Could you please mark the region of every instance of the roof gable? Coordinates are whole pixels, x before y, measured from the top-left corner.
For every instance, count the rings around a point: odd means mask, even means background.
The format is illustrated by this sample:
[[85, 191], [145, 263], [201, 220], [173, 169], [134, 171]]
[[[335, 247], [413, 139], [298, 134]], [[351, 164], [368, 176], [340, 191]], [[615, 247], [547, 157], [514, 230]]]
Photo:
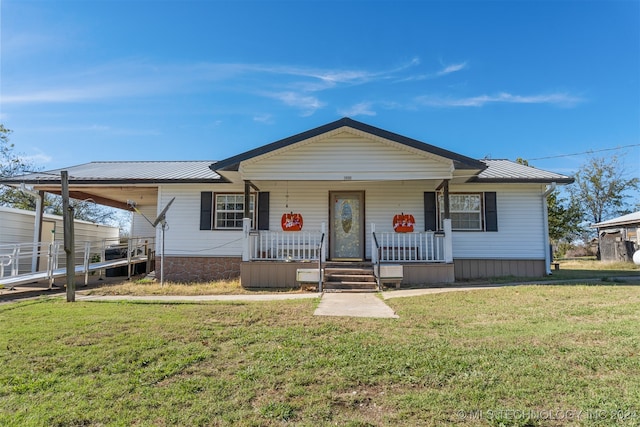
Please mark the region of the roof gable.
[[330, 133], [344, 127], [352, 129], [405, 146], [409, 148], [450, 160], [453, 162], [455, 169], [461, 169], [484, 170], [486, 166], [477, 160], [410, 138], [353, 120], [349, 118], [343, 118], [330, 123], [266, 145], [220, 161], [211, 165], [211, 169], [217, 172], [228, 171], [238, 171], [241, 163], [262, 156], [267, 155], [322, 135]]
[[[238, 171], [243, 179], [254, 180], [316, 181], [321, 180], [340, 181], [349, 180], [360, 181], [393, 179], [398, 180], [435, 179], [452, 178], [454, 169], [453, 160], [443, 157], [345, 126], [339, 128], [265, 154], [242, 161]], [[233, 174], [236, 172], [221, 172], [225, 174]]]

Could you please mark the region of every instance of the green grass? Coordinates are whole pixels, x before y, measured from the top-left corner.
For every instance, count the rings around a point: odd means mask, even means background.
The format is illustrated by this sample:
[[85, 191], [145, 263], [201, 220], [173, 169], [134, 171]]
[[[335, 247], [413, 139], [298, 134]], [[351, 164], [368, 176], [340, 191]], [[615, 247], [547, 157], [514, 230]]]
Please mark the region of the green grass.
[[[110, 283], [87, 290], [80, 290], [81, 293], [91, 295], [133, 295], [137, 296], [156, 295], [218, 295], [241, 294], [254, 294], [264, 292], [304, 292], [304, 289], [246, 289], [242, 287], [239, 279], [196, 283], [185, 283], [167, 282], [162, 286], [154, 280], [148, 279], [140, 279], [133, 281], [126, 281]], [[560, 271], [553, 271], [553, 275], [536, 278], [526, 278], [510, 276], [459, 282], [457, 284], [502, 284], [516, 282], [545, 282], [561, 280], [599, 279], [603, 281], [619, 282], [617, 277], [636, 276], [640, 279], [640, 267], [631, 263], [610, 263], [591, 260], [560, 260]], [[410, 286], [414, 288], [420, 288], [425, 286]]]
[[313, 317], [317, 300], [246, 303], [167, 304], [64, 302], [58, 298], [0, 305], [0, 426], [108, 426], [323, 425], [370, 426], [387, 425], [538, 426], [640, 424], [640, 287], [605, 285], [577, 286], [525, 286], [394, 299], [387, 302], [400, 314], [400, 319], [378, 319]]

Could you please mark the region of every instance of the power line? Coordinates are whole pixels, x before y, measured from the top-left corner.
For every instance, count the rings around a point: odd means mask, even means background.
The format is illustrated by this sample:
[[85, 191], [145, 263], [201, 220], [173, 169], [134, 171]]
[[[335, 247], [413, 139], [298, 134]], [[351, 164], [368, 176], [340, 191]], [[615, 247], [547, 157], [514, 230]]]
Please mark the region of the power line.
[[560, 158], [581, 155], [586, 154], [590, 154], [608, 151], [613, 151], [622, 149], [627, 148], [640, 146], [640, 144], [630, 144], [632, 145], [620, 146], [613, 148], [608, 148], [596, 150], [590, 150], [582, 152], [577, 153], [567, 154], [552, 156], [533, 158], [527, 160], [540, 160], [556, 158]]

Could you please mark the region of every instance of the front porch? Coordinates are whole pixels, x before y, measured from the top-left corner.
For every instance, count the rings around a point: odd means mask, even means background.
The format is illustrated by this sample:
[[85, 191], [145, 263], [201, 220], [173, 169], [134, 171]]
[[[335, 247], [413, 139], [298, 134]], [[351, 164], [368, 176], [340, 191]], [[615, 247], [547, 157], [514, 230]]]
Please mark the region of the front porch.
[[[291, 288], [301, 286], [296, 274], [299, 269], [317, 269], [320, 280], [316, 285], [322, 290], [325, 267], [329, 261], [334, 268], [342, 262], [346, 264], [354, 260], [328, 259], [329, 247], [326, 224], [322, 223], [321, 229], [317, 231], [288, 231], [251, 230], [251, 220], [245, 218], [243, 232], [243, 251], [240, 273], [242, 285], [247, 288]], [[403, 276], [400, 284], [409, 285], [447, 283], [454, 283], [454, 268], [452, 255], [451, 228], [450, 220], [444, 220], [444, 231], [435, 231], [400, 233], [389, 231], [376, 231], [376, 224], [369, 224], [370, 231], [368, 236], [370, 252], [361, 260], [369, 265], [380, 287], [380, 267], [386, 265], [402, 265]]]

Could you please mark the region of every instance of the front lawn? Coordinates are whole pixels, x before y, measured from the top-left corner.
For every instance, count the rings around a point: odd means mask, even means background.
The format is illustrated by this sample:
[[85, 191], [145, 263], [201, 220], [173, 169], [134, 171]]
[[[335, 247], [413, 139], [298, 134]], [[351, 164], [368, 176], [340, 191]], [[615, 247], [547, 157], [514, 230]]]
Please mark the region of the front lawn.
[[640, 287], [615, 285], [572, 286], [524, 286], [393, 299], [387, 302], [398, 312], [400, 319], [378, 319], [313, 317], [317, 300], [188, 304], [65, 302], [61, 299], [47, 299], [0, 305], [0, 425], [21, 426], [179, 425], [184, 426], [344, 425], [359, 426], [406, 425], [541, 425], [638, 425], [640, 421]]

